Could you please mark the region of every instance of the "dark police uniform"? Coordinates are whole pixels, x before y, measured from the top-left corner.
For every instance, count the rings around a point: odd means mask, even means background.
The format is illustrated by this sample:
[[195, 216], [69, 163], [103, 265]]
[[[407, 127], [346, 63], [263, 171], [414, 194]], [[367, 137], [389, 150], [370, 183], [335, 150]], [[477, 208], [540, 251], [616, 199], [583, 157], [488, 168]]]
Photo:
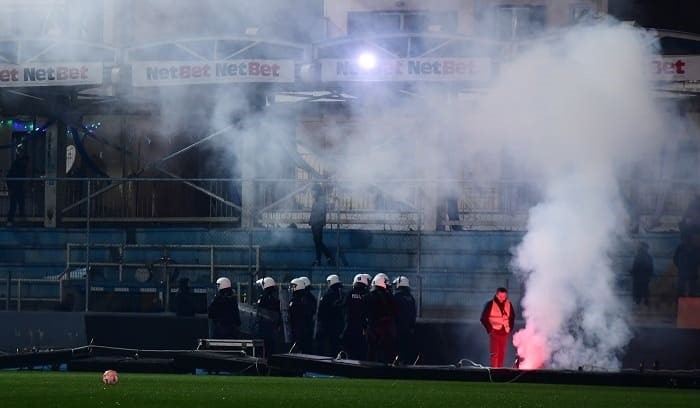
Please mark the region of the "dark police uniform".
[[220, 289], [209, 306], [208, 311], [208, 317], [213, 321], [213, 338], [229, 339], [238, 337], [241, 323], [238, 305], [238, 301], [231, 288]]
[[280, 315], [280, 303], [277, 294], [277, 287], [273, 286], [264, 289], [257, 299], [256, 304], [255, 328], [254, 332], [256, 337], [264, 340], [265, 351], [267, 356], [273, 354], [276, 348], [275, 345], [276, 333], [279, 331], [281, 322]]
[[397, 310], [397, 342], [400, 361], [405, 364], [409, 364], [414, 362], [416, 357], [415, 344], [416, 308], [416, 302], [408, 287], [398, 287], [393, 295]]
[[364, 360], [367, 356], [367, 346], [365, 333], [367, 328], [367, 318], [366, 297], [368, 293], [368, 289], [366, 285], [362, 284], [355, 284], [350, 292], [347, 293], [343, 302], [345, 321], [344, 329], [341, 338], [342, 346], [349, 359]]
[[328, 288], [327, 292], [321, 298], [318, 309], [318, 330], [316, 338], [319, 355], [336, 357], [340, 349], [340, 337], [342, 333], [344, 324], [343, 301], [343, 296], [342, 283], [337, 283]]
[[292, 336], [292, 341], [296, 343], [295, 351], [307, 354], [313, 353], [313, 342], [314, 316], [316, 312], [316, 304], [315, 297], [308, 291], [301, 289], [293, 292], [289, 307], [289, 314]]

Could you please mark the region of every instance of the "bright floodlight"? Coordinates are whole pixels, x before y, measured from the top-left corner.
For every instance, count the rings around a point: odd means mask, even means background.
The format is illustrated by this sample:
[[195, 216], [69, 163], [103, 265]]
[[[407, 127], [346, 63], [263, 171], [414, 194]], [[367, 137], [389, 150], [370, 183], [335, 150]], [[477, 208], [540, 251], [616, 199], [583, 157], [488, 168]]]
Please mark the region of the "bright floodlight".
[[361, 68], [366, 70], [370, 70], [376, 67], [376, 63], [377, 63], [375, 54], [370, 53], [366, 52], [361, 54], [358, 58], [358, 64]]

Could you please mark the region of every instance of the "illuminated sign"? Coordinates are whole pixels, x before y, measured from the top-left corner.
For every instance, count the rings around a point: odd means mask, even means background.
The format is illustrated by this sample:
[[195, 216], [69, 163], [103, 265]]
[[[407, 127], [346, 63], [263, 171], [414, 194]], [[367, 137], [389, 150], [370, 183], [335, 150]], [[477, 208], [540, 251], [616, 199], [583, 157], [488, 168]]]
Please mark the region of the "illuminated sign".
[[490, 58], [415, 58], [375, 59], [366, 54], [362, 54], [358, 59], [321, 59], [321, 81], [326, 82], [346, 81], [381, 82], [430, 81], [486, 81], [490, 79], [492, 74], [492, 64]]
[[132, 84], [137, 87], [152, 86], [201, 84], [232, 83], [273, 82], [295, 82], [295, 69], [293, 60], [225, 60], [227, 61], [195, 62], [132, 62]]
[[98, 85], [103, 83], [103, 65], [100, 63], [57, 63], [53, 64], [43, 63], [38, 64], [10, 65], [0, 65], [0, 87], [25, 87], [48, 86], [93, 85]]
[[700, 81], [700, 56], [664, 56], [652, 60], [651, 71], [653, 78], [660, 81]]

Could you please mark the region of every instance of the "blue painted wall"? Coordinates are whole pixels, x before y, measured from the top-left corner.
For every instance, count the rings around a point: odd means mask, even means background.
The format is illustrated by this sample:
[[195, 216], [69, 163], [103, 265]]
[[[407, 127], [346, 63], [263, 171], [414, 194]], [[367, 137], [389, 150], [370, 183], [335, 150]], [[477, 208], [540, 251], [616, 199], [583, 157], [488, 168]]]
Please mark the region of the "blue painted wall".
[[[344, 230], [328, 230], [323, 239], [334, 252], [339, 242], [339, 268], [310, 268], [315, 257], [311, 234], [308, 229], [257, 229], [249, 233], [240, 229], [165, 228], [131, 229], [103, 228], [90, 230], [90, 243], [129, 244], [183, 244], [260, 245], [260, 275], [286, 281], [296, 276], [307, 275], [316, 283], [323, 283], [328, 274], [337, 272], [346, 283], [357, 273], [387, 273], [392, 279], [400, 274], [408, 276], [416, 290], [418, 285], [417, 272], [421, 272], [422, 307], [429, 316], [457, 318], [472, 317], [498, 286], [508, 286], [516, 302], [520, 291], [517, 279], [510, 271], [511, 250], [522, 240], [522, 232], [481, 232], [475, 231], [423, 233]], [[0, 228], [0, 299], [5, 291], [2, 281], [11, 272], [13, 277], [38, 278], [61, 274], [66, 268], [66, 244], [71, 243], [85, 243], [88, 237], [82, 229]], [[673, 233], [663, 234], [648, 234], [643, 239], [650, 243], [658, 271], [667, 270], [679, 238]], [[631, 265], [636, 241], [635, 236], [614, 251], [613, 260], [619, 275], [620, 290], [628, 295], [628, 270]], [[172, 262], [179, 264], [209, 264], [209, 250], [187, 249], [169, 252]], [[140, 251], [128, 250], [124, 262], [155, 263], [153, 270], [158, 272], [157, 262], [163, 254], [162, 249], [155, 248]], [[247, 265], [248, 250], [231, 251], [216, 251], [216, 263]], [[115, 261], [115, 253], [105, 249], [92, 249], [90, 255], [91, 263]], [[180, 270], [180, 276], [189, 276], [197, 284], [206, 285], [208, 269]], [[237, 281], [248, 282], [248, 267], [216, 272]], [[58, 290], [56, 284], [43, 289], [23, 290], [23, 295], [52, 296], [49, 292]], [[97, 279], [117, 280], [117, 269], [104, 267]], [[133, 269], [125, 268], [123, 276], [125, 285], [134, 284]], [[71, 257], [75, 262], [85, 260], [85, 250], [77, 249]]]

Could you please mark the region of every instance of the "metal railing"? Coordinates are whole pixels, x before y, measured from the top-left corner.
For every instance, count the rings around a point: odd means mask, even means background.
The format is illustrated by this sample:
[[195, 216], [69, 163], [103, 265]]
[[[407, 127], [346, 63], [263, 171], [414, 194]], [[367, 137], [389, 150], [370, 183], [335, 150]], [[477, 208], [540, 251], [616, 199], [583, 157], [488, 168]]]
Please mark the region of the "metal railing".
[[[36, 222], [44, 220], [45, 183], [56, 183], [59, 192], [57, 202], [58, 222], [66, 225], [90, 223], [224, 223], [232, 227], [243, 227], [241, 220], [244, 213], [251, 215], [253, 224], [269, 227], [307, 224], [313, 201], [311, 189], [317, 181], [302, 177], [297, 179], [252, 179], [110, 178], [41, 178], [25, 179], [25, 219]], [[528, 210], [542, 200], [540, 187], [536, 181], [418, 180], [407, 179], [378, 181], [361, 183], [351, 180], [321, 181], [328, 202], [327, 221], [342, 228], [381, 229], [416, 229], [419, 223], [431, 219], [425, 215], [437, 214], [438, 229], [457, 224], [467, 229], [525, 229]], [[700, 190], [700, 180], [628, 180], [621, 183], [620, 188], [631, 215], [652, 224], [677, 222]], [[0, 190], [0, 214], [8, 214], [9, 196]], [[242, 197], [244, 183], [251, 183], [250, 197]]]
[[[78, 268], [85, 271], [84, 281], [86, 297], [85, 310], [89, 310], [89, 295], [94, 289], [94, 268], [106, 268], [116, 269], [116, 274], [102, 277], [104, 282], [117, 283], [137, 284], [150, 281], [153, 274], [161, 274], [157, 284], [150, 284], [155, 290], [165, 292], [163, 310], [169, 310], [169, 294], [172, 293], [171, 282], [183, 272], [194, 273], [198, 277], [207, 276], [207, 285], [211, 286], [218, 276], [217, 271], [226, 270], [246, 270], [248, 274], [257, 275], [260, 269], [260, 245], [238, 245], [164, 244], [107, 244], [67, 243], [66, 248], [66, 271], [61, 275], [62, 280], [71, 279], [71, 272]], [[232, 255], [238, 251], [240, 256], [249, 259], [244, 263], [217, 263], [217, 256]], [[208, 255], [208, 262], [178, 262], [177, 258], [193, 258], [195, 251], [197, 260], [203, 251]], [[134, 275], [132, 279], [125, 279], [126, 270], [134, 270], [134, 274], [142, 272], [147, 276], [141, 277]], [[92, 250], [92, 259], [88, 253], [88, 249]], [[201, 283], [202, 279], [194, 279]], [[158, 259], [152, 259], [155, 254]]]
[[[35, 302], [39, 301], [44, 302], [53, 302], [57, 303], [61, 301], [61, 279], [54, 279], [24, 278], [13, 278], [11, 273], [8, 273], [5, 279], [0, 283], [0, 287], [3, 287], [4, 292], [0, 292], [0, 299], [2, 299], [6, 311], [10, 311], [10, 306], [14, 301], [14, 308], [17, 312], [22, 310], [22, 302], [30, 301]], [[23, 287], [30, 285], [47, 285], [58, 285], [58, 296], [54, 297], [39, 297], [23, 294]]]

